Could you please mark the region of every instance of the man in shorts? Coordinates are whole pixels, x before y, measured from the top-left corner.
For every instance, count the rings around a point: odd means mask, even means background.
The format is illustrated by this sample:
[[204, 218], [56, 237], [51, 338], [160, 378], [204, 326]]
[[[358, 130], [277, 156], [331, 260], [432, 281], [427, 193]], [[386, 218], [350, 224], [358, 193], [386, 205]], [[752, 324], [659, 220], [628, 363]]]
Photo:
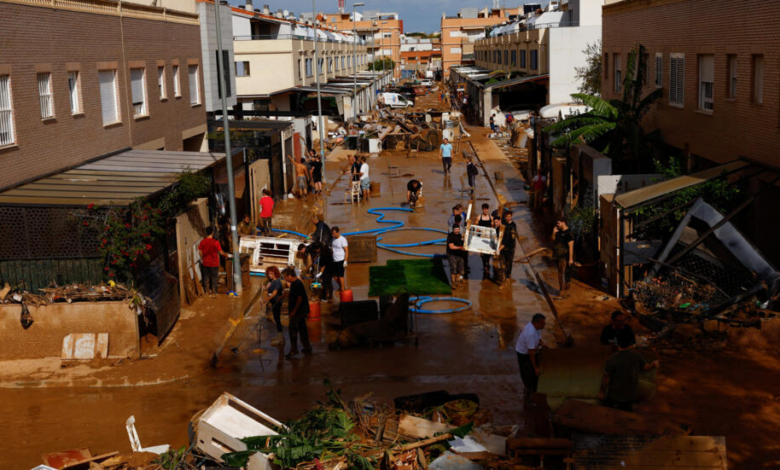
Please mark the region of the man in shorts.
[[332, 250], [333, 262], [331, 272], [333, 277], [339, 285], [340, 290], [344, 290], [344, 282], [345, 270], [347, 263], [349, 249], [348, 248], [348, 243], [345, 237], [341, 236], [339, 227], [333, 227], [332, 232]]
[[561, 219], [556, 221], [556, 225], [553, 230], [552, 239], [554, 243], [553, 248], [553, 254], [556, 261], [558, 272], [558, 278], [560, 287], [558, 300], [568, 296], [569, 284], [569, 271], [574, 264], [573, 254], [574, 250], [574, 238], [565, 220]]
[[300, 192], [300, 196], [306, 196], [308, 193], [308, 178], [309, 172], [305, 164], [296, 161], [292, 159], [292, 157], [288, 156], [293, 163], [296, 175], [297, 187]]

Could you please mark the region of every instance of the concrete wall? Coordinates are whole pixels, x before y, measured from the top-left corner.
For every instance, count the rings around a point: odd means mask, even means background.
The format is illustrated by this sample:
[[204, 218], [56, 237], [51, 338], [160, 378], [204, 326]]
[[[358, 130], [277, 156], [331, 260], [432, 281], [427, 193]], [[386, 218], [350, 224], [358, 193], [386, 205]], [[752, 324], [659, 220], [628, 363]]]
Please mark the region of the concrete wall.
[[[218, 67], [216, 53], [218, 47], [216, 33], [216, 16], [214, 10], [214, 4], [201, 2], [197, 4], [200, 17], [201, 46], [203, 57], [203, 70], [206, 112], [213, 112], [221, 107], [221, 100], [219, 96], [219, 81], [217, 73]], [[233, 44], [232, 13], [230, 7], [221, 5], [220, 16], [221, 37], [223, 51], [227, 51], [229, 58], [226, 68], [229, 72], [225, 77], [225, 81], [229, 83], [230, 95], [227, 96], [227, 106], [232, 108], [236, 103], [236, 83]]]
[[[15, 139], [15, 145], [0, 148], [0, 188], [63, 169], [126, 147], [183, 149], [183, 139], [192, 136], [193, 129], [205, 128], [206, 115], [204, 106], [190, 104], [187, 69], [188, 63], [199, 64], [201, 60], [200, 32], [195, 15], [185, 19], [194, 24], [163, 21], [163, 10], [143, 9], [152, 19], [113, 16], [117, 5], [105, 2], [105, 14], [0, 2], [0, 75], [10, 75]], [[98, 71], [116, 69], [120, 122], [104, 126], [101, 109]], [[133, 117], [129, 74], [131, 68], [145, 68], [147, 116]], [[36, 73], [51, 72], [54, 118], [42, 120]], [[81, 113], [72, 114], [68, 89], [69, 71], [79, 71]], [[165, 66], [167, 98], [161, 100], [157, 83], [157, 66]], [[181, 97], [173, 97], [173, 67], [179, 64]], [[199, 70], [199, 89], [203, 89], [202, 70]], [[68, 8], [80, 8], [76, 3]]]
[[[190, 13], [197, 13], [197, 5], [201, 3], [204, 0], [198, 0], [196, 5], [196, 0], [156, 0], [155, 5], [160, 8], [165, 8], [169, 10], [173, 10], [182, 11]], [[152, 4], [152, 0], [121, 0], [125, 3], [135, 3], [141, 5], [148, 6]]]
[[61, 357], [63, 340], [68, 334], [79, 333], [109, 333], [109, 356], [122, 357], [139, 348], [138, 315], [128, 307], [127, 302], [96, 302], [60, 303], [40, 307], [28, 306], [34, 323], [26, 330], [20, 324], [21, 305], [0, 305], [0, 359], [31, 359], [51, 357]]
[[601, 37], [601, 26], [582, 26], [578, 27], [562, 27], [549, 29], [549, 71], [550, 75], [549, 90], [549, 104], [572, 102], [571, 94], [579, 92], [580, 83], [576, 76], [576, 68], [585, 66], [588, 58], [584, 52], [587, 45], [597, 42]]

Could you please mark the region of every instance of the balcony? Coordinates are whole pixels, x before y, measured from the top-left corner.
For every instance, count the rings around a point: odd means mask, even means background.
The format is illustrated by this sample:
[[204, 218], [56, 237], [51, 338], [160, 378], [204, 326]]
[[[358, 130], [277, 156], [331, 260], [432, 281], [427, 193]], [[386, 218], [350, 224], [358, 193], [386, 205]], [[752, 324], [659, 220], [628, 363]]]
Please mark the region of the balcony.
[[[314, 42], [315, 38], [313, 36], [296, 34], [273, 34], [271, 35], [250, 35], [234, 36], [233, 40], [238, 42], [245, 41], [261, 41], [292, 40], [309, 41]], [[339, 39], [335, 37], [318, 37], [316, 42], [323, 43], [335, 43], [352, 45], [353, 41]], [[365, 45], [370, 41], [360, 40], [356, 43], [359, 45]]]

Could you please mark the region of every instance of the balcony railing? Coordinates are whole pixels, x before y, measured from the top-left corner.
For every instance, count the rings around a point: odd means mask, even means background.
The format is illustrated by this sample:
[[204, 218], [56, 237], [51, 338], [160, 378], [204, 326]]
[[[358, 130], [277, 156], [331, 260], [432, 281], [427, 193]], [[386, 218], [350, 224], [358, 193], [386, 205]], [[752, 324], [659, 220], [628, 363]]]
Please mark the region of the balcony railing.
[[[233, 37], [234, 41], [284, 40], [297, 40], [314, 41], [314, 38], [306, 35], [288, 34], [277, 34], [275, 35], [249, 35], [235, 36]], [[350, 41], [318, 37], [316, 42], [327, 43], [331, 43], [354, 44]], [[365, 45], [365, 41], [357, 41], [357, 45]]]

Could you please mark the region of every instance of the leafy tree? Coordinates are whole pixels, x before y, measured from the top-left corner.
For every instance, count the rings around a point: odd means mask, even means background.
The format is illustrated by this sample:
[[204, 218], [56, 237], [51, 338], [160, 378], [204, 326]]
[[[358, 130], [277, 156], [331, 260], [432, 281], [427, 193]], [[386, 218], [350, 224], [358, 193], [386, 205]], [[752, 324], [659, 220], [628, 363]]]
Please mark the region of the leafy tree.
[[586, 56], [587, 65], [582, 67], [575, 67], [576, 77], [580, 82], [579, 91], [582, 93], [601, 97], [602, 58], [602, 43], [600, 38], [598, 41], [592, 44], [587, 44], [583, 52]]
[[368, 65], [368, 70], [374, 70], [379, 71], [383, 70], [383, 60], [384, 62], [384, 71], [392, 71], [395, 66], [395, 62], [390, 58], [385, 58], [383, 59], [378, 59]]
[[660, 134], [657, 130], [646, 134], [641, 126], [641, 122], [651, 105], [662, 96], [662, 89], [655, 89], [642, 99], [642, 94], [647, 68], [647, 55], [644, 46], [640, 45], [629, 54], [626, 69], [626, 75], [623, 81], [623, 100], [606, 100], [594, 95], [584, 94], [575, 94], [571, 96], [591, 108], [588, 112], [568, 118], [545, 128], [546, 133], [563, 134], [553, 141], [551, 145], [558, 146], [580, 142], [586, 142], [612, 159], [613, 166], [623, 171], [629, 162], [633, 163], [635, 171], [640, 171], [651, 163], [660, 140]]

